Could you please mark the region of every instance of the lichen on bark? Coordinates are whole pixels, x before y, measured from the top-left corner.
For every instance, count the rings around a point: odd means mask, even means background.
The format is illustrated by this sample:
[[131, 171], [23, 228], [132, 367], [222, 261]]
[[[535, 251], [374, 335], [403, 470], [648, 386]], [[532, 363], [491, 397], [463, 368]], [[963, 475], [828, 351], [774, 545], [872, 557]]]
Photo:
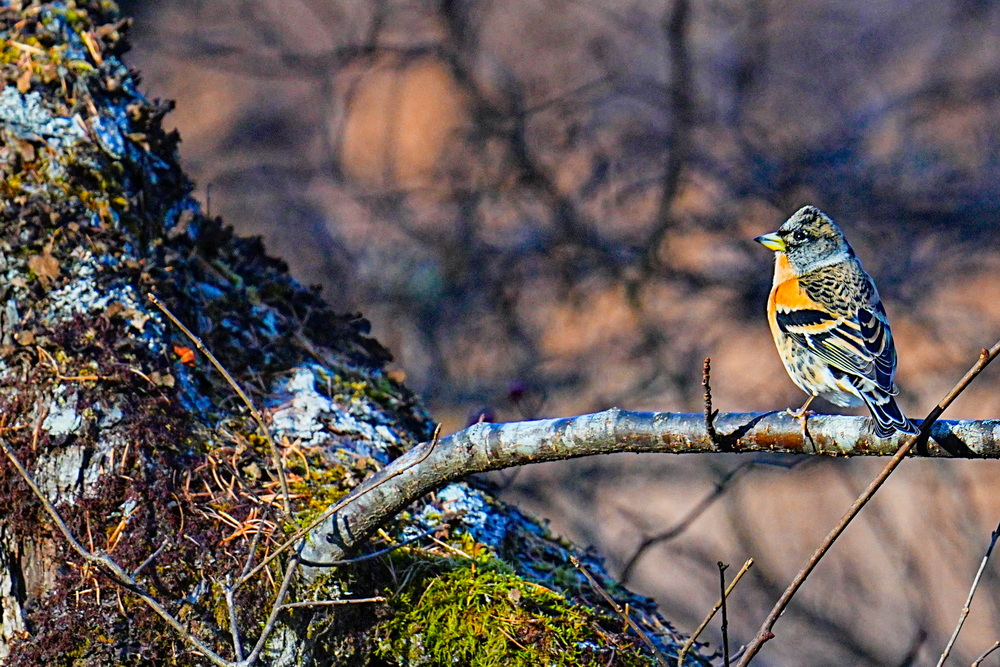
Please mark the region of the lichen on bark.
[[[229, 661], [236, 658], [223, 590], [226, 577], [238, 577], [251, 554], [257, 561], [368, 475], [432, 434], [432, 421], [414, 396], [385, 372], [388, 352], [372, 338], [362, 317], [333, 312], [316, 292], [300, 285], [253, 239], [242, 239], [202, 212], [177, 161], [178, 137], [160, 126], [171, 105], [148, 100], [138, 90], [138, 77], [122, 63], [129, 23], [109, 1], [4, 3], [0, 7], [0, 274], [0, 434], [10, 452], [23, 462], [83, 545], [133, 571], [155, 554], [138, 578], [185, 627]], [[383, 527], [372, 550], [434, 531], [434, 540], [417, 540], [384, 556], [294, 579], [291, 600], [382, 597], [384, 602], [283, 610], [261, 664], [441, 664], [438, 619], [453, 619], [461, 598], [437, 594], [459, 581], [478, 589], [482, 619], [463, 617], [468, 626], [514, 635], [491, 640], [487, 654], [465, 646], [462, 662], [524, 664], [542, 654], [554, 664], [651, 664], [651, 656], [568, 561], [574, 550], [531, 519], [466, 483], [451, 484]], [[75, 554], [56, 531], [7, 458], [0, 460], [0, 663], [12, 665], [196, 665], [205, 661], [136, 596]], [[267, 443], [228, 384], [147, 299], [148, 293], [157, 293], [265, 408], [291, 492], [292, 517], [282, 516], [279, 482]], [[286, 553], [236, 592], [237, 626], [252, 645], [271, 607]], [[592, 554], [585, 562], [618, 600], [627, 602], [665, 652], [676, 642], [652, 603], [615, 586]], [[498, 609], [508, 616], [502, 626], [489, 620]], [[425, 644], [405, 633], [418, 626]]]

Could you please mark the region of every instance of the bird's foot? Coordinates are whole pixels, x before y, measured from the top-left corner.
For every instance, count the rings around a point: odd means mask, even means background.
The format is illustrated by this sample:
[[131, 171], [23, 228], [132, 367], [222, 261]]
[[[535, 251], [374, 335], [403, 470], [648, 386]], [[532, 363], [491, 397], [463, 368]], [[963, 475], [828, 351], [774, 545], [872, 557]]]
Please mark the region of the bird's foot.
[[804, 406], [797, 410], [793, 410], [790, 408], [786, 409], [786, 413], [790, 416], [797, 419], [804, 419], [818, 414]]
[[817, 414], [813, 411], [808, 409], [808, 403], [797, 410], [786, 409], [786, 413], [793, 418], [800, 420], [804, 444], [807, 440], [812, 446], [815, 453], [816, 449], [816, 445], [808, 429], [808, 418]]

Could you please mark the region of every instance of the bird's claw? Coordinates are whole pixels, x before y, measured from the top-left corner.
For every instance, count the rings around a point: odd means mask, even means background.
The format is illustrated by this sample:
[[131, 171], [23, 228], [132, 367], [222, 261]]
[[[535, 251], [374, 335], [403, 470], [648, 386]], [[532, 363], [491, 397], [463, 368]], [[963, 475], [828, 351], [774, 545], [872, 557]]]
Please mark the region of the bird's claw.
[[816, 444], [808, 430], [808, 418], [817, 414], [817, 413], [804, 407], [797, 410], [786, 409], [786, 413], [792, 417], [800, 420], [804, 444], [807, 441], [811, 443], [814, 451], [816, 451]]

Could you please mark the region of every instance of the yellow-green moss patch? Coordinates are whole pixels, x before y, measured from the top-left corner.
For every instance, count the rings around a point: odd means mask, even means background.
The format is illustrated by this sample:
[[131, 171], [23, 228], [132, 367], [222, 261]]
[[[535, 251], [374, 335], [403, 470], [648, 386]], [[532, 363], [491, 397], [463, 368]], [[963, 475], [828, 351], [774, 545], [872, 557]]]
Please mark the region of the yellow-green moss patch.
[[453, 561], [457, 567], [425, 579], [397, 596], [392, 603], [398, 613], [382, 626], [378, 655], [400, 666], [462, 665], [469, 667], [530, 667], [602, 665], [633, 666], [654, 664], [640, 651], [636, 641], [620, 632], [620, 621], [601, 616], [549, 589], [521, 578], [499, 560], [478, 560]]

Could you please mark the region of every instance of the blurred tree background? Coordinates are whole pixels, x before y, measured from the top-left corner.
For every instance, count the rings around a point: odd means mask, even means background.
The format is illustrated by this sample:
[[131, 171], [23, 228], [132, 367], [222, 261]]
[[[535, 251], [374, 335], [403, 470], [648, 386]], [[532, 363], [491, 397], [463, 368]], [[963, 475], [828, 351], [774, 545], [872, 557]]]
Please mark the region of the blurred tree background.
[[[177, 99], [183, 163], [198, 182], [202, 200], [242, 234], [255, 234], [339, 309], [361, 311], [396, 356], [396, 369], [450, 431], [481, 415], [501, 421], [582, 413], [617, 405], [631, 409], [700, 410], [700, 363], [711, 355], [717, 408], [739, 411], [785, 408], [802, 400], [779, 364], [763, 315], [772, 259], [751, 237], [772, 230], [802, 204], [816, 203], [840, 223], [883, 293], [897, 339], [902, 406], [913, 417], [923, 416], [1000, 331], [1000, 3], [971, 0], [858, 1], [706, 0], [282, 0], [133, 0], [122, 7], [136, 17], [130, 64], [142, 70], [148, 95]], [[748, 641], [790, 577], [881, 463], [869, 461], [779, 461], [720, 455], [695, 459], [623, 456], [539, 466], [494, 477], [502, 496], [550, 518], [556, 531], [599, 548], [634, 590], [653, 596], [682, 629], [692, 630], [717, 596], [716, 561], [758, 560], [730, 602], [730, 637]], [[760, 662], [778, 665], [926, 665], [944, 646], [1000, 511], [993, 485], [1000, 470], [996, 462], [908, 462], [847, 534], [791, 607]], [[1000, 637], [1000, 579], [990, 567], [954, 656], [967, 663]], [[945, 417], [1000, 417], [996, 369], [990, 369]]]

